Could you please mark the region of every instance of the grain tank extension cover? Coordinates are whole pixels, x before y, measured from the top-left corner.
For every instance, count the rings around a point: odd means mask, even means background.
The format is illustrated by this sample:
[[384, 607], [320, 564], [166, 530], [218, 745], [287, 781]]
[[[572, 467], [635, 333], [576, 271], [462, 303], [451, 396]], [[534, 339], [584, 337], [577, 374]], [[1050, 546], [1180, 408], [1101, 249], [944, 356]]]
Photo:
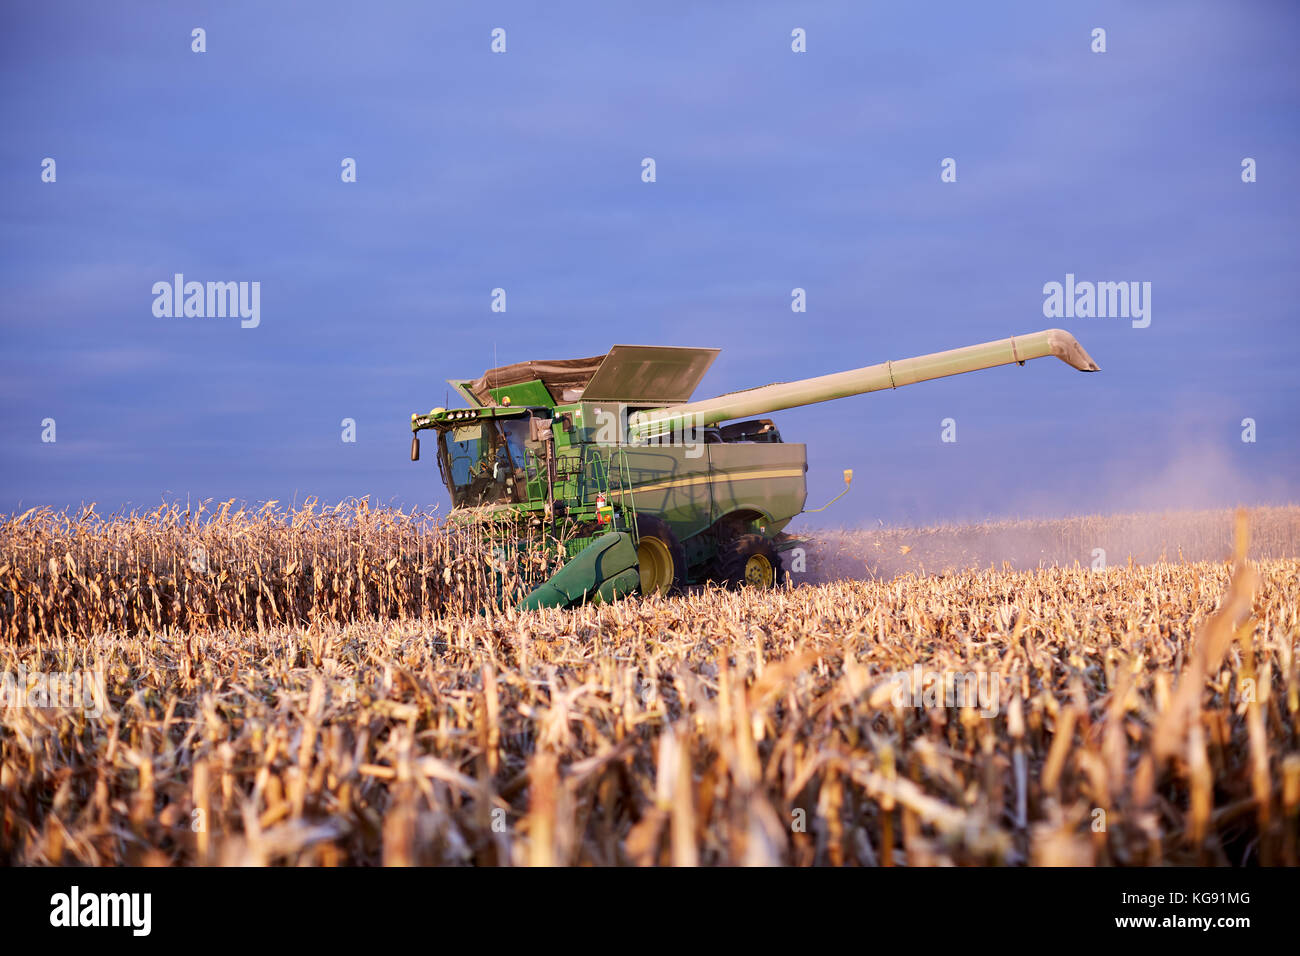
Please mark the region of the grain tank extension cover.
[[720, 350], [708, 348], [616, 345], [610, 351], [583, 391], [582, 398], [586, 401], [615, 401], [636, 404], [663, 405], [688, 401]]

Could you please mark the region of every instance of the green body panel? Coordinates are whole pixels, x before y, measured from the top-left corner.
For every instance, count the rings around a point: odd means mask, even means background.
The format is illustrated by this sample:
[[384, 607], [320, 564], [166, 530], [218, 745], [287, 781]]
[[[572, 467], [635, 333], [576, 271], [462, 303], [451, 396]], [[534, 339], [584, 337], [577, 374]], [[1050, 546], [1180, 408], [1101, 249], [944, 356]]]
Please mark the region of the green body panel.
[[630, 480], [630, 491], [616, 491], [616, 498], [632, 498], [628, 503], [641, 513], [654, 515], [666, 521], [680, 540], [685, 540], [705, 530], [711, 522], [711, 508], [708, 459], [704, 449], [665, 446], [651, 449], [627, 448], [625, 452]]
[[571, 503], [589, 503], [605, 486], [613, 498], [666, 521], [682, 542], [707, 530], [726, 515], [744, 511], [765, 524], [767, 533], [775, 535], [802, 510], [806, 500], [806, 447], [802, 444], [770, 443], [728, 444], [704, 441], [704, 435], [679, 437], [672, 443], [626, 444], [622, 437], [630, 407], [620, 403], [582, 403], [557, 409], [573, 412], [573, 434], [557, 427], [557, 452], [562, 458], [592, 447], [614, 453], [624, 463], [628, 480], [627, 488], [591, 480], [588, 471], [580, 472], [587, 480], [564, 481], [557, 488], [556, 497]]
[[713, 479], [710, 484], [712, 496], [712, 518], [716, 521], [733, 514], [754, 514], [757, 521], [756, 529], [772, 538], [782, 531], [790, 521], [802, 511], [806, 502], [806, 445], [781, 443], [744, 445], [716, 443], [707, 445]]
[[490, 389], [490, 393], [498, 404], [503, 404], [507, 406], [522, 407], [532, 406], [539, 407], [552, 407], [554, 403], [549, 392], [540, 380], [533, 381]]
[[613, 491], [612, 496], [619, 499], [626, 493], [639, 513], [652, 514], [666, 521], [682, 542], [702, 533], [727, 516], [741, 514], [758, 523], [756, 529], [773, 536], [802, 511], [806, 500], [806, 446], [801, 444], [737, 445], [704, 442], [697, 446], [626, 447], [624, 451], [631, 479], [629, 492]]

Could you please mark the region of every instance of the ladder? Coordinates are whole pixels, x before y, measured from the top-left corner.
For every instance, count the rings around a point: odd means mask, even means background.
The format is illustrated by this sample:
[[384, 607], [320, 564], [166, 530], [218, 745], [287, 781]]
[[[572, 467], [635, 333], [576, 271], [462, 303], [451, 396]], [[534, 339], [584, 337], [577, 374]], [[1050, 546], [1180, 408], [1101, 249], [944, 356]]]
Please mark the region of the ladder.
[[[634, 544], [639, 544], [639, 537], [637, 529], [635, 501], [630, 466], [625, 448], [620, 446], [603, 454], [599, 448], [584, 449], [584, 463], [596, 495], [605, 494], [606, 500], [612, 502], [615, 492], [619, 499], [619, 507], [615, 509], [615, 530], [624, 530], [631, 534]], [[583, 481], [583, 503], [589, 505], [595, 502], [588, 499], [588, 481]], [[618, 517], [623, 517], [624, 528], [617, 528]]]

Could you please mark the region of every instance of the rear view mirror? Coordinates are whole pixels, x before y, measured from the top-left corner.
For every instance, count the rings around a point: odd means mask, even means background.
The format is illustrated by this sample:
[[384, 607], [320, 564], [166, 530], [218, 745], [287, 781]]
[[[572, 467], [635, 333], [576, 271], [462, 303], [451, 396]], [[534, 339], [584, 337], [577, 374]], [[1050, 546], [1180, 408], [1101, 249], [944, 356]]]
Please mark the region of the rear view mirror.
[[420, 445], [418, 436], [413, 436], [411, 447], [411, 461], [418, 461], [420, 453]]

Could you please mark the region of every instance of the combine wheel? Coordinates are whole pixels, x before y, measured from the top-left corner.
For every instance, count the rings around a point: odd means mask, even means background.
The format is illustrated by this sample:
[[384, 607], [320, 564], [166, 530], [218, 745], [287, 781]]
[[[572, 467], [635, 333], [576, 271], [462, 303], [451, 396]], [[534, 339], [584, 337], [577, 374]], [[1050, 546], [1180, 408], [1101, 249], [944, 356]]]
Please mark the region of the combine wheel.
[[711, 577], [730, 588], [751, 587], [762, 589], [772, 589], [781, 579], [781, 563], [780, 556], [770, 539], [760, 534], [748, 533], [731, 539], [723, 544], [713, 565]]
[[666, 595], [685, 586], [685, 550], [666, 522], [650, 515], [637, 515], [638, 540], [637, 555], [640, 574], [640, 591], [647, 595], [655, 593]]

